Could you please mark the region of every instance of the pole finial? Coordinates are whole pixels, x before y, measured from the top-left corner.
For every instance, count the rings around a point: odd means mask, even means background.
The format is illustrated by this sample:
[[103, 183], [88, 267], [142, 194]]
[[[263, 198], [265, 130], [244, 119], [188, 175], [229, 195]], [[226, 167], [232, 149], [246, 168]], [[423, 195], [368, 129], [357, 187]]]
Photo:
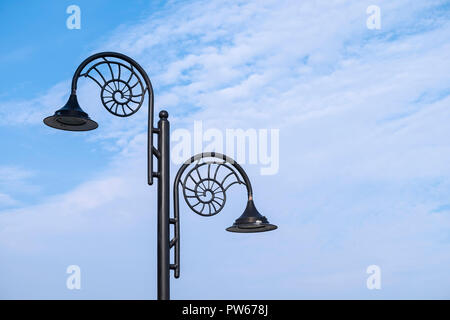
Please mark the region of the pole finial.
[[167, 111], [165, 110], [163, 110], [159, 112], [159, 116], [160, 118], [165, 120], [166, 119], [167, 119], [169, 115]]

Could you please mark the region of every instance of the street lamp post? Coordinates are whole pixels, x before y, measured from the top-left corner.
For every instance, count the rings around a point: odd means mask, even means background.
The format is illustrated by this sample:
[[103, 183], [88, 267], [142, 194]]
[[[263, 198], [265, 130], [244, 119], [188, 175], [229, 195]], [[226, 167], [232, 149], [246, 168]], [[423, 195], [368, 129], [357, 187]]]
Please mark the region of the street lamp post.
[[[248, 177], [242, 167], [229, 157], [215, 152], [197, 154], [183, 164], [177, 173], [173, 187], [174, 203], [174, 216], [170, 218], [170, 144], [170, 127], [167, 111], [163, 110], [159, 113], [159, 120], [156, 127], [153, 126], [154, 112], [154, 97], [153, 90], [149, 77], [141, 66], [128, 56], [114, 52], [102, 52], [91, 56], [84, 60], [76, 70], [72, 80], [71, 93], [67, 103], [53, 115], [44, 119], [44, 124], [57, 129], [72, 131], [89, 131], [97, 128], [98, 124], [89, 118], [88, 114], [80, 108], [77, 98], [77, 82], [80, 77], [87, 77], [94, 81], [101, 89], [100, 96], [102, 104], [109, 112], [118, 117], [127, 117], [133, 115], [143, 105], [146, 93], [148, 98], [147, 182], [151, 186], [155, 177], [158, 181], [157, 264], [157, 300], [170, 300], [170, 270], [174, 270], [175, 279], [179, 277], [180, 269], [180, 229], [179, 206], [179, 189], [181, 188], [186, 202], [192, 211], [203, 216], [213, 216], [222, 210], [226, 200], [226, 190], [235, 183], [246, 185], [248, 198], [247, 206], [244, 212], [227, 231], [244, 233], [270, 231], [278, 227], [271, 224], [256, 209], [253, 202], [253, 191]], [[170, 264], [170, 249], [174, 247], [174, 263]], [[170, 225], [174, 225], [174, 238], [170, 240]], [[157, 171], [153, 169], [153, 157], [157, 158]], [[157, 134], [157, 147], [153, 143], [153, 134]], [[183, 174], [192, 163], [193, 167], [183, 178]]]

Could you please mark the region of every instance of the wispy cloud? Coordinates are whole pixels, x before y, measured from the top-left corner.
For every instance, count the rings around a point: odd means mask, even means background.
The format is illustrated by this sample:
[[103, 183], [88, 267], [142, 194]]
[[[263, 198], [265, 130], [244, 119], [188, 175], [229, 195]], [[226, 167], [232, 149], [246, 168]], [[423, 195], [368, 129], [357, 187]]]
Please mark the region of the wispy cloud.
[[18, 202], [9, 195], [8, 194], [0, 193], [0, 208], [2, 207], [6, 207], [13, 206], [18, 204]]
[[33, 177], [34, 173], [29, 170], [25, 169], [15, 166], [0, 166], [0, 208], [5, 209], [3, 208], [8, 207], [17, 206], [21, 204], [19, 200], [15, 199], [15, 195], [24, 195], [36, 192], [40, 188], [29, 181]]

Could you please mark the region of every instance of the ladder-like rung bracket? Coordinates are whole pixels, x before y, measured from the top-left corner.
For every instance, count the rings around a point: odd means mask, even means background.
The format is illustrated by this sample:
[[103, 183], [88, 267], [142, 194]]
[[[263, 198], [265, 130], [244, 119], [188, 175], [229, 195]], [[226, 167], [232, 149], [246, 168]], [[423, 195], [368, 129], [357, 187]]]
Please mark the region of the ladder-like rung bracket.
[[152, 147], [152, 153], [159, 159], [161, 155], [160, 151], [153, 146]]
[[160, 177], [160, 173], [158, 172], [152, 172], [152, 176], [155, 178], [159, 178]]
[[170, 264], [170, 269], [172, 270], [176, 270], [177, 268], [177, 264]]
[[174, 238], [171, 240], [169, 246], [170, 244], [170, 248], [172, 248], [176, 243], [178, 239], [177, 238], [176, 236], [175, 238]]

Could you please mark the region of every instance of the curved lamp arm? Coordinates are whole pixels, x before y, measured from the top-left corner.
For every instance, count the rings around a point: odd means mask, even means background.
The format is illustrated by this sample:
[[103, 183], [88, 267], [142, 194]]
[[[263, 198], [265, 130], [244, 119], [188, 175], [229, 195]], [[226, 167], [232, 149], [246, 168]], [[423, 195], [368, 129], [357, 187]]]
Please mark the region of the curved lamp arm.
[[[244, 184], [247, 190], [248, 200], [247, 207], [242, 216], [236, 220], [235, 224], [231, 227], [227, 228], [227, 231], [238, 232], [257, 232], [273, 230], [277, 227], [269, 224], [266, 218], [259, 214], [254, 205], [253, 200], [253, 190], [248, 176], [241, 166], [231, 158], [220, 153], [212, 152], [198, 154], [192, 157], [183, 164], [178, 171], [175, 178], [173, 187], [174, 217], [168, 221], [174, 225], [174, 237], [170, 242], [170, 248], [174, 247], [174, 264], [169, 265], [174, 272], [175, 279], [180, 277], [180, 226], [179, 203], [179, 190], [181, 185], [185, 200], [190, 209], [196, 213], [203, 216], [213, 216], [220, 212], [224, 207], [226, 200], [226, 192], [231, 185], [238, 184]], [[194, 164], [193, 168], [186, 174], [184, 179], [181, 178], [191, 164]], [[199, 162], [207, 158], [214, 158], [214, 161]]]
[[[101, 98], [103, 106], [111, 113], [116, 116], [125, 117], [132, 115], [138, 110], [144, 101], [144, 97], [146, 92], [148, 93], [148, 146], [147, 150], [148, 166], [148, 184], [153, 185], [153, 155], [157, 155], [157, 152], [153, 145], [153, 133], [158, 133], [158, 129], [153, 126], [154, 116], [154, 95], [152, 85], [150, 79], [144, 69], [133, 59], [123, 54], [115, 52], [102, 52], [90, 56], [81, 63], [76, 70], [72, 79], [71, 90], [71, 94], [69, 101], [63, 109], [75, 109], [83, 112], [88, 119], [87, 114], [82, 111], [78, 104], [76, 96], [78, 79], [83, 76], [89, 78], [97, 83], [101, 89]], [[140, 88], [139, 95], [132, 95], [136, 88]], [[78, 130], [75, 128], [69, 129], [67, 123], [63, 130]], [[85, 72], [84, 70], [90, 63], [94, 63]], [[133, 81], [137, 81], [133, 86]], [[107, 98], [110, 94], [112, 98]], [[95, 76], [99, 76], [98, 80]], [[95, 127], [86, 130], [97, 128]]]

